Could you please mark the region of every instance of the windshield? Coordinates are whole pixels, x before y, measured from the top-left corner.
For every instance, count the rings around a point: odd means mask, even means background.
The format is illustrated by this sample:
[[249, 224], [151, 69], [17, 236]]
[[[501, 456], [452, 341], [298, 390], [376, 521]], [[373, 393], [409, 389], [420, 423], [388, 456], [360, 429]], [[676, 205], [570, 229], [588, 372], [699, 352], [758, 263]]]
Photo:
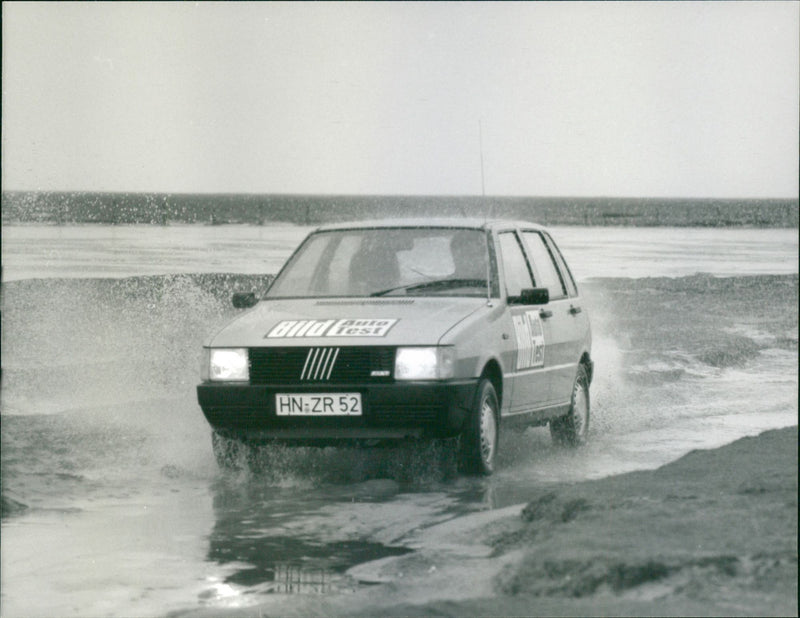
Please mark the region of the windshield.
[[486, 297], [488, 293], [489, 257], [486, 234], [480, 230], [456, 228], [376, 228], [317, 232], [307, 238], [270, 287], [266, 298], [291, 297], [437, 295]]

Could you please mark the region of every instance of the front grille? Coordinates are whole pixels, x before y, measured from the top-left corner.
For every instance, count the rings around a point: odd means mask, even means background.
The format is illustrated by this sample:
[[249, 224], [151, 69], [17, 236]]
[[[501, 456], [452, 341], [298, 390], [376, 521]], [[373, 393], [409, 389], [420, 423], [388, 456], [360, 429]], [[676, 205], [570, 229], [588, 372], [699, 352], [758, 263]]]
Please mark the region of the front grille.
[[250, 348], [250, 383], [258, 385], [303, 383], [389, 382], [393, 376], [395, 347], [294, 347], [290, 348], [268, 347], [268, 348]]

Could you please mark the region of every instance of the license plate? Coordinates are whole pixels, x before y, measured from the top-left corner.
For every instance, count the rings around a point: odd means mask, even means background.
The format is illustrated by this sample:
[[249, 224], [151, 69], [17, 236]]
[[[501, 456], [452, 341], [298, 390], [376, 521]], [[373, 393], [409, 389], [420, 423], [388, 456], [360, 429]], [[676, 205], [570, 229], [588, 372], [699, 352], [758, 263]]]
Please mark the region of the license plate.
[[289, 394], [276, 394], [276, 415], [281, 416], [360, 416], [362, 412], [361, 393], [299, 394]]

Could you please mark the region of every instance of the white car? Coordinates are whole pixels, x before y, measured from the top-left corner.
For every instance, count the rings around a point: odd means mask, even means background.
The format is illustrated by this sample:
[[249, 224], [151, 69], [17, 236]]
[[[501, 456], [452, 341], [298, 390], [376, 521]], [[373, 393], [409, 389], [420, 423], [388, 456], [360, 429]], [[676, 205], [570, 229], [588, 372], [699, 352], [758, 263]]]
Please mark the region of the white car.
[[527, 222], [451, 220], [397, 220], [329, 225], [315, 230], [298, 247], [261, 298], [251, 294], [234, 294], [234, 305], [249, 308], [205, 342], [202, 382], [197, 389], [200, 406], [213, 430], [212, 440], [219, 463], [225, 465], [232, 444], [254, 445], [275, 441], [299, 445], [376, 444], [410, 439], [455, 438], [463, 471], [488, 475], [495, 467], [499, 429], [548, 424], [555, 441], [576, 446], [586, 440], [590, 410], [589, 388], [593, 372], [589, 318], [576, 284], [560, 252], [546, 228]]

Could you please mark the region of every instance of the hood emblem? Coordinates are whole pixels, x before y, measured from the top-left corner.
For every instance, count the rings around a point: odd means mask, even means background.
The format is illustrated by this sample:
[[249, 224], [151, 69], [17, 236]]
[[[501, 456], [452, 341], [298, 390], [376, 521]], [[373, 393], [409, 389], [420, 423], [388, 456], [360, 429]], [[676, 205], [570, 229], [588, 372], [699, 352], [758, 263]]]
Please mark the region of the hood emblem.
[[340, 349], [338, 348], [310, 348], [307, 354], [300, 378], [302, 380], [329, 380], [336, 362]]

